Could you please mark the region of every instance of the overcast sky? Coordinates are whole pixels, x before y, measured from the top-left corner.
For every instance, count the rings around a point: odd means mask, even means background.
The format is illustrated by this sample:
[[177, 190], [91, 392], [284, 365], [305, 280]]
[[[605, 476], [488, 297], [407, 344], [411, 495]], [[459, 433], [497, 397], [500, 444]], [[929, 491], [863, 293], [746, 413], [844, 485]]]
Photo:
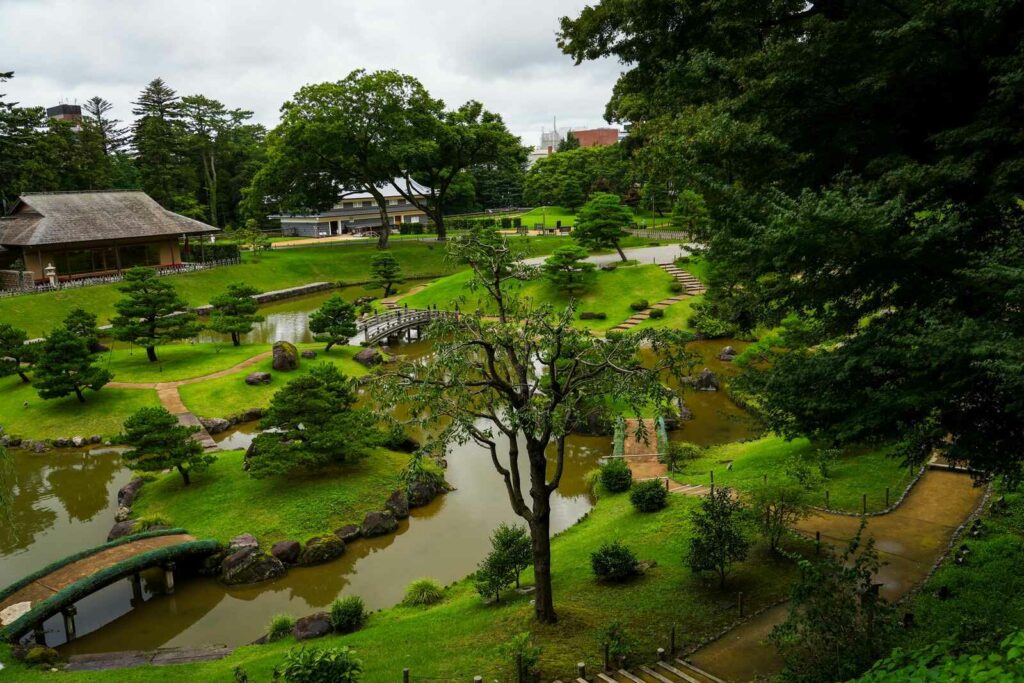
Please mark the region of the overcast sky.
[[48, 107], [62, 102], [80, 103], [96, 94], [113, 102], [117, 118], [131, 119], [131, 103], [145, 84], [158, 75], [181, 95], [200, 93], [234, 107], [254, 110], [255, 119], [271, 127], [277, 122], [279, 106], [303, 84], [340, 79], [354, 68], [379, 69], [394, 68], [418, 77], [435, 97], [441, 97], [450, 107], [475, 98], [503, 116], [510, 129], [528, 144], [538, 144], [541, 126], [549, 128], [555, 115], [560, 128], [604, 125], [603, 110], [621, 66], [613, 61], [576, 65], [554, 44], [559, 16], [576, 14], [587, 2], [580, 0], [183, 0], [0, 0], [0, 71], [15, 71], [15, 78], [2, 86], [8, 101]]

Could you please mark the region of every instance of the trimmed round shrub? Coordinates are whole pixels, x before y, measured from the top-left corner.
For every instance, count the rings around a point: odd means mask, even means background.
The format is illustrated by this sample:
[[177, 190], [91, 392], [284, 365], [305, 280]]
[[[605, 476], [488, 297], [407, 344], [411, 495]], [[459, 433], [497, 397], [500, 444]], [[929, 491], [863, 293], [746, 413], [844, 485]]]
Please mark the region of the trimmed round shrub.
[[607, 490], [614, 493], [624, 492], [629, 489], [632, 483], [632, 473], [628, 465], [623, 458], [612, 458], [601, 466], [600, 480], [603, 487]]
[[649, 317], [653, 319], [660, 319], [664, 317], [664, 309], [652, 309], [649, 313]]
[[267, 629], [267, 639], [272, 642], [290, 635], [294, 626], [295, 620], [292, 616], [285, 614], [280, 614], [273, 617], [270, 622]]
[[630, 495], [630, 500], [635, 509], [640, 512], [654, 512], [664, 508], [667, 504], [668, 491], [660, 480], [655, 479], [641, 482], [632, 487]]
[[360, 597], [351, 595], [337, 598], [333, 601], [330, 610], [330, 621], [335, 630], [342, 633], [348, 633], [359, 629], [362, 625], [365, 618], [365, 611], [364, 604]]
[[598, 579], [613, 581], [626, 579], [638, 573], [638, 561], [633, 552], [619, 541], [605, 543], [590, 555], [593, 572]]
[[669, 285], [670, 292], [675, 293], [680, 293], [684, 291], [684, 286], [681, 282], [675, 281]]
[[414, 581], [407, 587], [403, 604], [409, 606], [419, 606], [432, 605], [440, 602], [443, 598], [443, 588], [436, 580], [428, 578], [422, 578]]
[[579, 319], [584, 320], [604, 320], [607, 318], [607, 314], [604, 312], [589, 312], [585, 311], [579, 313]]
[[47, 666], [55, 664], [61, 661], [61, 656], [55, 649], [43, 646], [35, 646], [28, 650], [27, 654], [25, 655], [24, 662], [29, 665], [38, 666]]
[[645, 299], [641, 299], [630, 304], [630, 308], [635, 311], [641, 311], [646, 310], [649, 306], [649, 302]]

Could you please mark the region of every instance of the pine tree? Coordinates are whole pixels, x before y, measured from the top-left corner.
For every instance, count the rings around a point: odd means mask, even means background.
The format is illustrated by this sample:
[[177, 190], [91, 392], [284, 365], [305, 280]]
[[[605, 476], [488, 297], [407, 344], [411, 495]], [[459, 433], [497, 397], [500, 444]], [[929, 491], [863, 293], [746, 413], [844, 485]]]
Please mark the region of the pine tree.
[[590, 249], [614, 248], [619, 254], [623, 262], [627, 260], [619, 244], [625, 229], [632, 223], [633, 217], [628, 208], [622, 204], [619, 196], [607, 193], [594, 193], [579, 212], [576, 218], [573, 236], [581, 245]]
[[74, 393], [82, 404], [86, 401], [82, 390], [88, 388], [97, 391], [112, 379], [110, 371], [92, 366], [94, 358], [87, 347], [86, 341], [78, 337], [62, 326], [53, 330], [43, 344], [34, 368], [35, 384], [40, 397], [44, 399], [60, 398]]
[[181, 425], [172, 413], [161, 407], [147, 407], [139, 410], [125, 421], [123, 431], [124, 442], [133, 448], [121, 456], [130, 468], [143, 471], [160, 471], [175, 467], [180, 474], [186, 486], [191, 482], [191, 473], [205, 470], [216, 458], [205, 452], [202, 444], [191, 437], [198, 431], [198, 427]]
[[88, 349], [93, 353], [103, 350], [103, 346], [99, 342], [99, 331], [97, 325], [97, 316], [81, 308], [76, 308], [69, 312], [63, 321], [64, 327], [75, 336], [85, 341]]
[[257, 289], [243, 283], [234, 283], [229, 285], [226, 292], [215, 297], [210, 301], [213, 308], [209, 327], [220, 334], [230, 334], [234, 346], [240, 346], [240, 336], [251, 331], [253, 324], [264, 320], [263, 316], [257, 314], [258, 304], [253, 297], [260, 293]]
[[94, 96], [83, 104], [82, 108], [94, 125], [100, 137], [103, 153], [111, 157], [124, 149], [128, 144], [130, 133], [128, 129], [120, 125], [122, 121], [106, 116], [114, 108], [110, 102], [98, 96]]
[[187, 304], [176, 292], [171, 284], [160, 279], [152, 269], [139, 266], [125, 272], [123, 285], [118, 290], [127, 295], [114, 305], [119, 315], [112, 320], [113, 334], [118, 340], [130, 342], [145, 347], [150, 362], [158, 360], [155, 349], [158, 345], [194, 336], [202, 329], [197, 323], [195, 314], [189, 312]]
[[390, 252], [383, 252], [373, 256], [371, 260], [371, 279], [367, 287], [384, 289], [383, 297], [388, 297], [392, 293], [394, 285], [400, 284], [404, 282], [400, 264]]
[[181, 119], [182, 109], [180, 98], [162, 79], [156, 78], [141, 92], [132, 113], [137, 117], [133, 130], [133, 143], [136, 153], [136, 162], [141, 178], [143, 189], [162, 206], [173, 207], [186, 192], [187, 164], [183, 158], [184, 131]]
[[22, 382], [26, 383], [30, 381], [23, 366], [31, 360], [33, 345], [25, 345], [27, 335], [25, 331], [14, 327], [6, 323], [0, 323], [0, 377], [16, 374], [21, 378]]
[[309, 323], [310, 330], [315, 334], [317, 340], [327, 342], [325, 352], [329, 352], [332, 347], [337, 344], [344, 345], [357, 333], [355, 308], [351, 303], [344, 301], [340, 296], [336, 295], [325, 301], [321, 307], [310, 316]]
[[583, 285], [584, 278], [595, 269], [595, 265], [587, 261], [587, 251], [578, 245], [567, 245], [558, 248], [546, 259], [541, 269], [554, 284], [565, 288], [568, 292], [573, 293]]

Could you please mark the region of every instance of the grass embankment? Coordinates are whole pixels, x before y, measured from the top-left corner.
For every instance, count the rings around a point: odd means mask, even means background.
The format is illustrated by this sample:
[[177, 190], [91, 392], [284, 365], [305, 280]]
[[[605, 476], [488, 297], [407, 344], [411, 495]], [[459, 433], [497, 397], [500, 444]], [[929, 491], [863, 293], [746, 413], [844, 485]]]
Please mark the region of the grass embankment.
[[[669, 288], [673, 278], [656, 266], [617, 267], [614, 271], [597, 271], [588, 276], [588, 285], [575, 295], [577, 311], [605, 312], [606, 320], [577, 320], [578, 327], [604, 332], [624, 321], [634, 313], [629, 307], [631, 303], [640, 299], [647, 299], [651, 304], [674, 295]], [[466, 285], [470, 278], [468, 271], [437, 280], [422, 290], [402, 300], [411, 307], [425, 307], [435, 305], [443, 309], [453, 309], [457, 301], [462, 310], [474, 310], [480, 307], [486, 313], [493, 313], [493, 308], [482, 294], [468, 292]], [[571, 297], [567, 292], [543, 276], [526, 282], [509, 285], [517, 294], [538, 304], [551, 304], [557, 308], [567, 306]]]
[[970, 550], [963, 564], [956, 564], [953, 553], [913, 599], [910, 606], [915, 616], [915, 626], [901, 632], [897, 644], [906, 649], [927, 647], [948, 639], [953, 642], [948, 649], [950, 654], [987, 654], [997, 649], [1001, 640], [1024, 625], [1024, 574], [1020, 571], [1024, 563], [1024, 493], [997, 491], [981, 516], [982, 524], [978, 537], [966, 533], [957, 547], [965, 546]]
[[[574, 226], [577, 211], [558, 206], [536, 207], [535, 209], [519, 215], [523, 226], [532, 229], [539, 225], [549, 228], [554, 228], [560, 221], [561, 227]], [[671, 216], [667, 214], [662, 216], [647, 210], [633, 211], [634, 220], [638, 227], [645, 228], [671, 228]]]
[[[814, 449], [808, 440], [802, 438], [789, 441], [777, 436], [768, 436], [754, 441], [727, 444], [706, 449], [701, 457], [686, 462], [681, 471], [673, 474], [673, 479], [682, 483], [708, 485], [713, 469], [715, 485], [750, 491], [762, 483], [765, 474], [770, 478], [784, 476], [787, 462], [791, 458], [812, 453]], [[862, 494], [867, 494], [868, 512], [883, 510], [885, 506], [885, 487], [890, 488], [890, 505], [899, 498], [916, 473], [901, 464], [899, 458], [888, 457], [886, 449], [852, 450], [844, 453], [830, 466], [828, 478], [817, 484], [809, 496], [810, 504], [825, 506], [825, 490], [829, 490], [829, 508], [860, 513], [862, 507]]]
[[[544, 680], [572, 677], [576, 661], [586, 661], [593, 668], [601, 662], [602, 648], [598, 633], [613, 620], [620, 620], [637, 640], [637, 650], [643, 661], [654, 661], [656, 647], [666, 647], [671, 624], [677, 624], [677, 643], [681, 648], [717, 631], [736, 618], [736, 591], [742, 590], [750, 611], [784, 596], [795, 573], [791, 563], [769, 557], [758, 546], [748, 561], [736, 566], [724, 593], [718, 590], [716, 580], [692, 575], [681, 559], [690, 536], [689, 511], [698, 501], [674, 495], [667, 510], [648, 514], [634, 512], [626, 494], [603, 496], [588, 518], [553, 540], [554, 594], [559, 623], [544, 627], [533, 623], [530, 596], [506, 595], [498, 606], [486, 606], [467, 580], [447, 589], [445, 602], [430, 608], [396, 607], [371, 615], [365, 627], [356, 633], [317, 640], [315, 646], [351, 645], [365, 665], [365, 683], [399, 680], [403, 668], [410, 668], [414, 679], [470, 680], [476, 674], [488, 680], [510, 680], [500, 649], [514, 634], [529, 630], [544, 650], [541, 660]], [[222, 661], [171, 668], [144, 667], [131, 670], [131, 680], [142, 682], [186, 679], [195, 682], [232, 680], [233, 667], [242, 666], [254, 681], [270, 680], [272, 669], [296, 643], [288, 638], [270, 645], [241, 648]], [[641, 558], [659, 563], [644, 577], [622, 584], [596, 583], [590, 567], [589, 554], [607, 540], [620, 538]], [[52, 674], [12, 668], [25, 681], [109, 682], [124, 680], [124, 671]]]
[[[369, 279], [369, 259], [378, 252], [374, 244], [352, 244], [336, 243], [329, 246], [313, 246], [262, 252], [258, 256], [245, 251], [242, 264], [214, 268], [210, 270], [169, 276], [169, 280], [190, 306], [196, 307], [207, 304], [213, 296], [223, 291], [231, 283], [244, 282], [262, 291], [271, 291], [316, 282], [364, 282]], [[115, 284], [110, 284], [0, 299], [0, 320], [11, 321], [34, 337], [43, 336], [73, 309], [82, 308], [96, 315], [103, 326], [115, 315], [114, 305], [122, 296]], [[399, 262], [406, 277], [421, 277], [442, 274], [451, 270], [445, 259], [444, 243], [404, 241], [394, 243], [389, 249]], [[565, 242], [548, 237], [522, 237], [517, 239], [527, 240], [531, 255], [546, 255]], [[648, 241], [630, 237], [623, 241], [624, 246], [646, 245]]]
[[[272, 371], [272, 358], [267, 358], [234, 374], [179, 387], [179, 394], [187, 408], [195, 414], [204, 417], [226, 417], [237, 414], [249, 408], [266, 407], [274, 393], [280, 389], [289, 381], [307, 372], [319, 362], [335, 363], [346, 376], [356, 377], [366, 374], [366, 368], [352, 359], [361, 349], [354, 347], [333, 347], [329, 353], [324, 352], [324, 344], [314, 343], [297, 344], [299, 350], [313, 350], [317, 352], [317, 359], [301, 359], [298, 370], [287, 372]], [[271, 384], [251, 386], [244, 381], [248, 374], [259, 371], [272, 373]], [[251, 345], [249, 357], [270, 349], [270, 345]]]
[[125, 417], [142, 408], [160, 405], [155, 390], [118, 390], [105, 388], [97, 392], [85, 390], [86, 403], [80, 403], [74, 395], [59, 399], [45, 400], [40, 398], [34, 385], [22, 383], [17, 376], [0, 378], [0, 424], [8, 434], [30, 439], [99, 435], [107, 437], [119, 433]]
[[145, 484], [133, 507], [139, 517], [157, 515], [199, 538], [214, 538], [225, 541], [241, 533], [251, 532], [267, 547], [278, 540], [293, 539], [304, 541], [313, 536], [328, 533], [344, 524], [361, 522], [366, 512], [380, 509], [387, 497], [399, 484], [399, 474], [409, 459], [407, 454], [378, 449], [358, 462], [330, 467], [305, 475], [289, 476], [285, 482], [280, 478], [254, 479], [242, 469], [244, 451], [217, 453], [217, 459], [207, 471], [194, 475], [192, 483], [186, 487], [176, 472], [166, 474], [156, 481]]

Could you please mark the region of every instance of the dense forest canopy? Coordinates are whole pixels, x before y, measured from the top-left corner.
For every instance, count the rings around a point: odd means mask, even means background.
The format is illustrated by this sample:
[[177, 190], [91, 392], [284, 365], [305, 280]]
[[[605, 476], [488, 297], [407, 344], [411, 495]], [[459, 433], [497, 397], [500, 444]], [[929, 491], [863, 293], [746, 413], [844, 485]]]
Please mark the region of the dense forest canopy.
[[833, 443], [902, 438], [905, 455], [919, 462], [935, 448], [987, 470], [1018, 478], [1024, 449], [1024, 232], [1021, 228], [1024, 136], [1024, 5], [1010, 0], [832, 0], [817, 2], [605, 0], [561, 21], [560, 47], [578, 61], [614, 56], [627, 65], [607, 106], [608, 119], [631, 122], [637, 155], [705, 196], [713, 219], [700, 235], [714, 264], [711, 308], [739, 330], [767, 326], [777, 330], [759, 345], [760, 356], [742, 382], [764, 408], [773, 426], [790, 435], [802, 433]]

